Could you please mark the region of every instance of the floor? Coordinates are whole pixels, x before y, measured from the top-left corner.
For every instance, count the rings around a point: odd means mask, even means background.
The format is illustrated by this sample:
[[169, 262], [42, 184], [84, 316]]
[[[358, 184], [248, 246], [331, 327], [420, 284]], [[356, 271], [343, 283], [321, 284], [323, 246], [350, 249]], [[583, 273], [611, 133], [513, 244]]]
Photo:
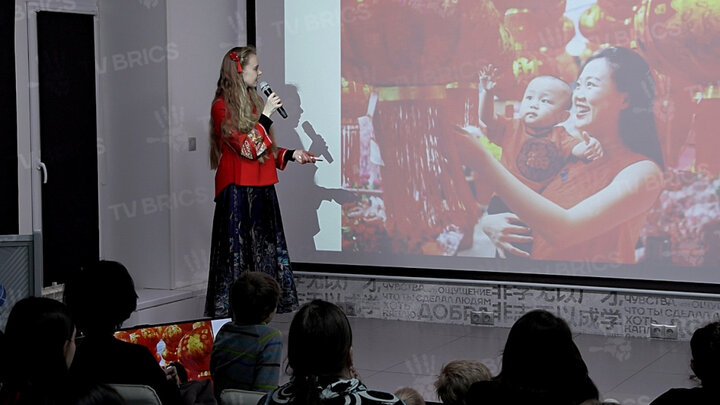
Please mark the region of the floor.
[[[445, 363], [455, 359], [472, 359], [481, 361], [495, 374], [499, 370], [501, 354], [509, 329], [492, 327], [435, 324], [429, 323], [350, 318], [353, 330], [353, 345], [355, 365], [363, 381], [369, 388], [386, 391], [393, 391], [406, 386], [413, 387], [421, 393], [427, 401], [438, 401], [433, 386], [436, 375]], [[691, 387], [694, 383], [691, 379], [689, 342], [610, 337], [578, 334], [575, 339], [589, 368], [591, 377], [600, 390], [603, 399], [615, 399], [622, 405], [647, 404], [670, 387]], [[283, 332], [286, 342], [292, 314], [276, 315], [271, 324]], [[281, 373], [281, 384], [290, 378]]]

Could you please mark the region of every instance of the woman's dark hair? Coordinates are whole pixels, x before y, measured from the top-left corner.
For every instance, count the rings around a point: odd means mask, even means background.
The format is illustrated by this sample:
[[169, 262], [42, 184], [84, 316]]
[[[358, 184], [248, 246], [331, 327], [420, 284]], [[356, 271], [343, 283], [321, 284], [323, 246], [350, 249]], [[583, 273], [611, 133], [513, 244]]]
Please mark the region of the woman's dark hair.
[[3, 383], [3, 391], [19, 393], [31, 403], [35, 399], [58, 395], [54, 391], [64, 382], [68, 372], [65, 354], [65, 344], [72, 339], [75, 328], [69, 312], [63, 303], [49, 298], [37, 297], [28, 297], [17, 302], [10, 312], [6, 326], [3, 345], [0, 349], [2, 356], [1, 379]]
[[701, 381], [704, 387], [709, 388], [720, 389], [720, 322], [714, 322], [696, 330], [693, 334], [690, 343], [693, 361], [693, 369], [695, 374]]
[[121, 327], [123, 322], [128, 319], [137, 306], [137, 297], [133, 280], [125, 266], [117, 262], [103, 260], [81, 268], [69, 277], [65, 285], [64, 300], [75, 320], [79, 330], [86, 334], [104, 333], [109, 334]]
[[613, 71], [612, 77], [619, 92], [627, 94], [628, 98], [628, 107], [620, 112], [619, 121], [619, 135], [624, 145], [633, 152], [643, 155], [654, 161], [662, 170], [664, 166], [664, 161], [654, 115], [654, 102], [656, 90], [655, 82], [649, 66], [642, 56], [629, 49], [621, 47], [608, 47], [593, 54], [585, 63], [583, 68], [590, 62], [597, 59], [605, 59]]
[[287, 366], [292, 369], [292, 379], [295, 392], [293, 403], [311, 405], [320, 403], [318, 385], [318, 381], [332, 377], [339, 377], [350, 365], [350, 351], [352, 344], [352, 332], [348, 319], [340, 308], [334, 304], [320, 300], [314, 300], [301, 307], [291, 322], [288, 339]]
[[514, 388], [545, 399], [552, 397], [560, 403], [573, 403], [578, 404], [588, 399], [598, 399], [599, 392], [588, 376], [588, 370], [577, 347], [573, 341], [571, 330], [564, 320], [545, 310], [535, 310], [527, 313], [517, 320], [510, 330], [503, 353], [501, 372], [495, 379]]
[[280, 288], [278, 282], [271, 276], [262, 272], [245, 271], [240, 276], [232, 285], [230, 297], [230, 304], [232, 311], [232, 317], [235, 322], [247, 324], [260, 324], [276, 309], [280, 293]]

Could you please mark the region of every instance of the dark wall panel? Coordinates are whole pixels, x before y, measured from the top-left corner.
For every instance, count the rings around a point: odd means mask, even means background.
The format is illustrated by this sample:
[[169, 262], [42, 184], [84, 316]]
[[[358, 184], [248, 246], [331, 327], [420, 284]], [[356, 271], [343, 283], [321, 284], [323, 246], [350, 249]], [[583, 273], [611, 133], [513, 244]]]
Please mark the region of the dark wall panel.
[[14, 40], [15, 6], [13, 1], [5, 1], [0, 3], [0, 95], [0, 156], [0, 234], [18, 234], [18, 213], [17, 132], [15, 55]]

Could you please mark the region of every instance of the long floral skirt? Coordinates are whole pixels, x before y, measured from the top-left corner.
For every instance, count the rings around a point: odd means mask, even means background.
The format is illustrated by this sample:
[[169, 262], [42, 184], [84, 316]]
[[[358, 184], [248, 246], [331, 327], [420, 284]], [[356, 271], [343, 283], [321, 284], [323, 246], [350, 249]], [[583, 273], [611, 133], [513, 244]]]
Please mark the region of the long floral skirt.
[[249, 186], [238, 186], [231, 184], [222, 191], [215, 200], [216, 204], [213, 224], [209, 274], [205, 310], [205, 315], [212, 317], [230, 317], [229, 298], [232, 283], [245, 271], [260, 271], [271, 275], [280, 285], [281, 293], [277, 309], [278, 313], [290, 312], [298, 308], [297, 293], [291, 267], [276, 193], [273, 185], [257, 187]]

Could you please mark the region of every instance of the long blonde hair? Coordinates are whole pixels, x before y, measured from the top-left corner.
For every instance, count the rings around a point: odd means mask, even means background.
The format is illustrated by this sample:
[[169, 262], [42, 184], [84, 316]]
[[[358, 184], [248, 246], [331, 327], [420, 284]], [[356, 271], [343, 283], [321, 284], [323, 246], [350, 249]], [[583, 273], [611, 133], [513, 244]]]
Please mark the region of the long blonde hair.
[[[247, 86], [237, 68], [238, 63], [231, 58], [231, 53], [235, 52], [243, 69], [245, 68], [251, 55], [256, 55], [256, 49], [251, 46], [235, 47], [231, 49], [223, 56], [220, 72], [214, 99], [223, 96], [226, 104], [226, 114], [225, 121], [220, 124], [222, 137], [229, 137], [232, 129], [236, 129], [241, 133], [248, 133], [254, 129], [262, 112], [264, 105], [264, 101], [258, 94], [256, 88]], [[222, 152], [222, 140], [214, 135], [214, 124], [211, 117], [210, 128], [210, 162], [212, 170], [217, 168]], [[263, 156], [258, 159], [263, 162]], [[275, 145], [273, 141], [273, 152]]]

